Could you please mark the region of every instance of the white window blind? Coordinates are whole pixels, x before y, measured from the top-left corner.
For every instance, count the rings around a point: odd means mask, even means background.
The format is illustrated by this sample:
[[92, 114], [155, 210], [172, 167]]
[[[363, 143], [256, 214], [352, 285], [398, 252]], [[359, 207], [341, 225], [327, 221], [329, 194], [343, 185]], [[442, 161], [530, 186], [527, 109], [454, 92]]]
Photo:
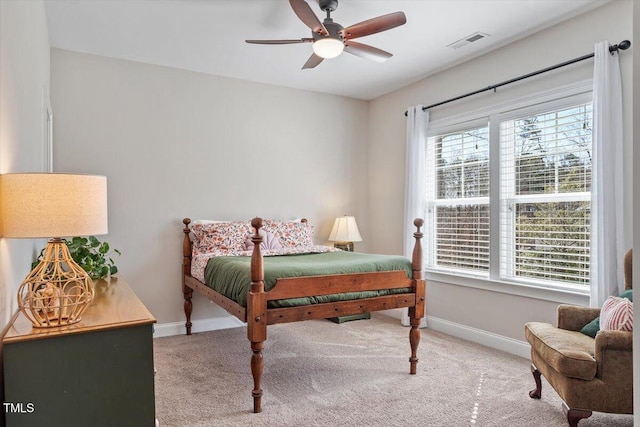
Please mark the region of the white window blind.
[[591, 134], [592, 112], [591, 103], [523, 117], [500, 123], [500, 171], [501, 219], [500, 242], [501, 252], [500, 273], [502, 278], [515, 279], [546, 283], [562, 282], [580, 287], [589, 285], [591, 158]]
[[488, 125], [436, 136], [429, 139], [428, 143], [431, 149], [427, 150], [429, 168], [428, 185], [427, 228], [435, 237], [427, 247], [427, 265], [432, 268], [478, 272], [488, 272], [489, 266], [489, 148]]

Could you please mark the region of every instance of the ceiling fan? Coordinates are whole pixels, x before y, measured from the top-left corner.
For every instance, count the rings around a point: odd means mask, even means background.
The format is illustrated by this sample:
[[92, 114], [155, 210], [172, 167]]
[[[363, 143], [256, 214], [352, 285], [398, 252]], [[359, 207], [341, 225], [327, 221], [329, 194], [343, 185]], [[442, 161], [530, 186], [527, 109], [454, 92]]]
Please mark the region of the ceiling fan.
[[326, 17], [322, 23], [305, 0], [289, 0], [291, 7], [301, 21], [312, 30], [312, 38], [281, 40], [246, 40], [246, 43], [274, 45], [283, 44], [312, 43], [313, 53], [301, 69], [314, 68], [325, 59], [336, 57], [344, 51], [360, 57], [380, 62], [385, 61], [393, 55], [383, 50], [364, 44], [352, 40], [395, 28], [406, 23], [406, 15], [402, 12], [396, 12], [370, 19], [345, 28], [333, 21], [330, 14], [338, 8], [338, 0], [318, 0], [320, 9], [326, 12]]

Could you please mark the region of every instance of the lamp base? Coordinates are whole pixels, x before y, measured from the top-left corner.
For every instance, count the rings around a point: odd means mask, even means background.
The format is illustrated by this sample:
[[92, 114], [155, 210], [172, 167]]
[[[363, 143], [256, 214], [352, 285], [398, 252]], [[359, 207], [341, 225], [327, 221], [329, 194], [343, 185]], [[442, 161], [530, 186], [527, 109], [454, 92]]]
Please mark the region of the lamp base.
[[23, 281], [18, 290], [18, 306], [22, 312], [32, 323], [33, 327], [57, 327], [76, 323], [81, 320], [81, 315], [86, 309], [94, 298], [94, 289], [92, 280], [89, 276], [73, 259], [64, 240], [56, 238], [49, 241], [44, 251], [41, 261]]
[[344, 251], [353, 252], [354, 250], [354, 243], [352, 242], [335, 242], [334, 245], [334, 247], [340, 249]]

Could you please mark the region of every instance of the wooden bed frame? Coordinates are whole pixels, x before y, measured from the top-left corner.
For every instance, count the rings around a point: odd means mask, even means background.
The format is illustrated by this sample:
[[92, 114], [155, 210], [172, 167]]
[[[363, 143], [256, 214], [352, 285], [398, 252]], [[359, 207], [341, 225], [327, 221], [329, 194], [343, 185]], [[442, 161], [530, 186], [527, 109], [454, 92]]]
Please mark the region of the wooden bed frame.
[[[422, 249], [420, 240], [424, 236], [420, 229], [424, 223], [422, 219], [415, 219], [414, 224], [418, 230], [414, 233], [415, 243], [412, 259], [413, 279], [407, 279], [405, 271], [394, 271], [285, 278], [278, 279], [274, 288], [266, 293], [264, 289], [263, 259], [260, 248], [263, 237], [259, 235], [259, 230], [262, 226], [262, 218], [255, 218], [250, 222], [256, 233], [252, 237], [254, 247], [251, 259], [251, 287], [247, 297], [247, 304], [246, 308], [210, 288], [191, 275], [192, 242], [189, 236], [191, 219], [185, 218], [183, 222], [183, 274], [182, 287], [184, 298], [184, 310], [186, 317], [186, 334], [191, 335], [192, 294], [194, 290], [222, 307], [242, 321], [247, 323], [248, 338], [251, 344], [251, 368], [254, 384], [252, 392], [253, 400], [253, 412], [257, 413], [261, 412], [261, 379], [264, 365], [262, 353], [267, 336], [267, 325], [364, 313], [374, 311], [408, 307], [410, 322], [409, 341], [411, 349], [410, 364], [410, 374], [416, 374], [417, 359], [417, 350], [420, 339], [419, 324], [424, 315], [425, 301], [425, 281], [422, 274]], [[355, 300], [334, 302], [282, 308], [267, 308], [268, 302], [275, 300], [342, 293], [389, 289], [410, 288], [411, 292]]]

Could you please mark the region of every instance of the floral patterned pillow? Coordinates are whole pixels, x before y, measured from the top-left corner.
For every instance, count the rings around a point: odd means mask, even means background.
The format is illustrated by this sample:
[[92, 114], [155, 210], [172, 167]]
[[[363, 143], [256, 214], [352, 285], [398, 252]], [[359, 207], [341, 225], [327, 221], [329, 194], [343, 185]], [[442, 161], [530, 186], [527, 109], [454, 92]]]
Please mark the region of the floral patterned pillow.
[[283, 248], [291, 248], [313, 246], [313, 226], [312, 226], [305, 222], [273, 220], [265, 219], [263, 221], [263, 225], [262, 229], [276, 236]]
[[249, 221], [233, 221], [235, 222], [213, 223], [203, 223], [195, 224], [190, 228], [193, 235], [193, 256], [215, 252], [222, 250], [239, 251], [244, 250], [245, 238], [252, 230]]

